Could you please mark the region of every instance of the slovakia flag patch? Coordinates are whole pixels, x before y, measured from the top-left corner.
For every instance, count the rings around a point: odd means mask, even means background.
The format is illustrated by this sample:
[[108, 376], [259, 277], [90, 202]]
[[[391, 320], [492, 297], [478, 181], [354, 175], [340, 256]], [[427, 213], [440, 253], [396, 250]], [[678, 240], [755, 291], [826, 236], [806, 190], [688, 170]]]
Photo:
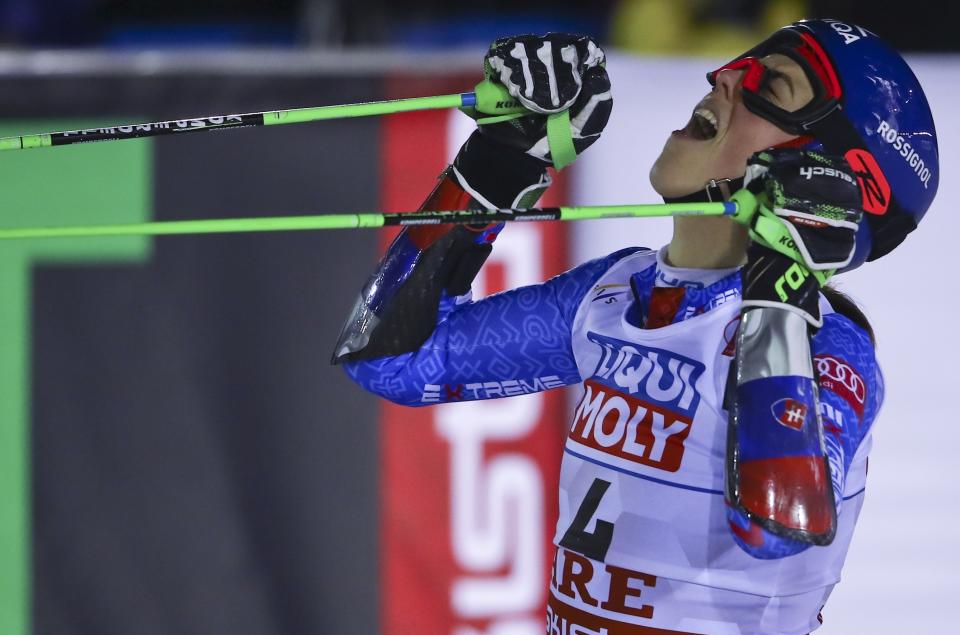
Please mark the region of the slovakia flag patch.
[[803, 429], [807, 417], [808, 409], [807, 405], [801, 402], [791, 398], [786, 398], [776, 401], [771, 407], [771, 411], [776, 421], [786, 427], [799, 431]]

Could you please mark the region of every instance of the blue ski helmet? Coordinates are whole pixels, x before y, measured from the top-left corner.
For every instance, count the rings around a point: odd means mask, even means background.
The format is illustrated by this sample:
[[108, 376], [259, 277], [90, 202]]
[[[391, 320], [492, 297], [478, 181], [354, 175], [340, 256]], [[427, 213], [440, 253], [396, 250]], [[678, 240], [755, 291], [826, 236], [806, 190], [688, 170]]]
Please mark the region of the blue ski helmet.
[[[742, 93], [746, 108], [800, 138], [789, 145], [844, 156], [855, 172], [860, 186], [866, 222], [861, 223], [857, 236], [856, 252], [846, 271], [891, 252], [917, 226], [935, 197], [939, 179], [938, 147], [933, 116], [919, 82], [903, 58], [871, 32], [856, 25], [833, 20], [804, 20], [780, 29], [762, 43], [707, 76], [712, 85], [719, 70], [743, 70]], [[759, 59], [774, 53], [787, 55], [804, 69], [814, 90], [814, 98], [797, 111], [785, 111], [763, 97], [762, 93], [769, 75]]]

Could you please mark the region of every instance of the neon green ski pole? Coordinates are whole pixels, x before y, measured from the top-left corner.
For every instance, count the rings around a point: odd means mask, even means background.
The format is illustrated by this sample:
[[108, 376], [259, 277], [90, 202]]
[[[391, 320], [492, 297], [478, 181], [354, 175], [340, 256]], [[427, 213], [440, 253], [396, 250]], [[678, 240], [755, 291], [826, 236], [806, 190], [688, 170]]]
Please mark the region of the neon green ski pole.
[[567, 221], [613, 218], [643, 218], [688, 215], [711, 216], [731, 216], [738, 220], [751, 211], [744, 207], [744, 212], [735, 200], [730, 202], [564, 207], [451, 211], [422, 211], [390, 214], [372, 213], [206, 220], [164, 221], [129, 224], [10, 228], [0, 229], [0, 240], [18, 239], [141, 235], [150, 236], [345, 229], [444, 224], [484, 224], [497, 222], [544, 221], [560, 220]]
[[14, 150], [71, 145], [83, 143], [164, 136], [225, 129], [280, 125], [358, 117], [376, 116], [416, 111], [458, 108], [469, 111], [473, 110], [490, 118], [510, 118], [529, 113], [499, 85], [486, 80], [475, 86], [475, 92], [384, 101], [238, 114], [216, 115], [137, 124], [111, 126], [79, 130], [33, 134], [0, 138], [0, 150]]

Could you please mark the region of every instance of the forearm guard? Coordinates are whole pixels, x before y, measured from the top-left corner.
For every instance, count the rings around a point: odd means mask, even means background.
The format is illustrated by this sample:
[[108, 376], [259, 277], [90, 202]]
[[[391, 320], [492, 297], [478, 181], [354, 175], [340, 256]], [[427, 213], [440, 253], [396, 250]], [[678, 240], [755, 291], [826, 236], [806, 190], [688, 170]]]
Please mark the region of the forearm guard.
[[[825, 545], [832, 541], [836, 530], [837, 510], [818, 406], [817, 384], [813, 372], [808, 323], [800, 313], [780, 308], [760, 307], [743, 309], [737, 344], [737, 351], [727, 390], [729, 419], [726, 476], [726, 493], [731, 527], [743, 548], [756, 557], [780, 557], [801, 551], [810, 544]], [[751, 522], [762, 530], [759, 544], [747, 540], [741, 530], [746, 530]]]
[[[435, 225], [404, 228], [392, 243], [373, 274], [365, 285], [340, 334], [331, 363], [393, 356], [417, 350], [436, 327], [441, 297], [464, 296], [492, 249], [492, 245], [503, 223], [484, 226]], [[439, 184], [421, 208], [427, 210], [480, 209], [499, 207], [527, 207], [535, 202], [550, 183], [542, 165], [524, 156], [519, 161], [512, 151], [505, 152], [475, 132], [461, 151], [456, 160], [441, 176]]]

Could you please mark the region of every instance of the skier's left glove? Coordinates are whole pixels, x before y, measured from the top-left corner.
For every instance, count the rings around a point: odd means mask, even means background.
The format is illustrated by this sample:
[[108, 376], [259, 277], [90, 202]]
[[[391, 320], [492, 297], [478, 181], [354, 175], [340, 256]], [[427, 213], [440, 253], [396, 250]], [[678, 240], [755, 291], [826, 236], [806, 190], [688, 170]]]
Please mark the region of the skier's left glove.
[[[523, 105], [532, 114], [498, 121], [499, 117], [487, 118], [476, 112], [481, 134], [507, 147], [519, 150], [549, 166], [562, 168], [598, 139], [609, 119], [613, 104], [610, 81], [605, 68], [605, 53], [590, 37], [560, 33], [552, 33], [543, 36], [525, 35], [499, 39], [492, 44], [483, 60], [486, 80], [503, 86], [509, 94]], [[572, 145], [569, 157], [557, 157], [551, 144], [555, 144], [560, 131]], [[557, 130], [561, 123], [567, 129]]]
[[[818, 306], [819, 289], [837, 270], [849, 264], [854, 254], [857, 229], [862, 217], [860, 191], [853, 171], [844, 159], [807, 151], [780, 149], [755, 154], [748, 162], [744, 188], [757, 199], [757, 212], [747, 221], [754, 244], [748, 253], [748, 264], [744, 276], [744, 306], [775, 306], [799, 312], [812, 326], [819, 327], [821, 322]], [[747, 196], [743, 191], [738, 197]]]

